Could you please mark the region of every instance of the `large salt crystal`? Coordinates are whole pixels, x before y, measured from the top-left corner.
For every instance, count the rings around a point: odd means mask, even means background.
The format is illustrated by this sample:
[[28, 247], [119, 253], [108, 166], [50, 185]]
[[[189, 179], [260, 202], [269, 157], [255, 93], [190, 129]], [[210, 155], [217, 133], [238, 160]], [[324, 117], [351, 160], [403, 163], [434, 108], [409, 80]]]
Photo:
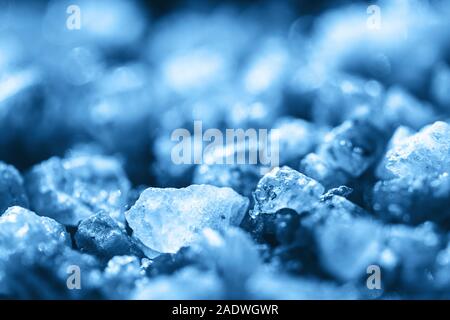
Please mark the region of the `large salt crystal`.
[[45, 217], [40, 217], [33, 212], [23, 208], [16, 206], [8, 209], [0, 218], [0, 261], [7, 259], [9, 255], [22, 251], [31, 251], [35, 249], [43, 253], [50, 252], [61, 246], [70, 245], [70, 238], [64, 227], [52, 219]]
[[247, 198], [241, 196], [229, 188], [220, 188], [209, 185], [193, 185], [179, 189], [171, 188], [148, 188], [141, 195], [134, 206], [124, 214], [136, 237], [146, 246], [152, 250], [164, 253], [174, 253], [182, 247], [190, 244], [199, 238], [201, 231], [205, 228], [220, 229], [229, 225], [239, 225], [245, 215], [249, 202]]
[[417, 133], [408, 137], [401, 142], [396, 143], [387, 153], [385, 157], [385, 170], [398, 177], [413, 177], [422, 176], [435, 177], [441, 174], [450, 172], [450, 125], [442, 121], [438, 121], [423, 128]]
[[61, 250], [70, 245], [70, 235], [65, 231], [64, 227], [52, 219], [45, 217], [40, 217], [33, 212], [17, 206], [8, 209], [0, 218], [0, 293], [4, 290], [2, 282], [4, 277], [5, 268], [6, 268], [12, 255], [18, 254], [24, 256], [33, 261], [42, 255], [50, 255]]
[[124, 222], [123, 213], [130, 184], [119, 162], [115, 158], [95, 155], [91, 156], [83, 155], [76, 155], [62, 159], [55, 157], [35, 166], [26, 177], [26, 186], [30, 198], [31, 208], [41, 215], [50, 217], [66, 225], [76, 225], [82, 220], [100, 211], [106, 212], [118, 222]]
[[278, 210], [286, 208], [294, 210], [300, 213], [312, 209], [319, 200], [325, 189], [321, 184], [299, 172], [288, 167], [284, 166], [275, 168], [264, 176], [259, 182], [254, 194], [255, 205], [251, 215], [255, 216], [261, 213], [272, 214], [277, 212]]

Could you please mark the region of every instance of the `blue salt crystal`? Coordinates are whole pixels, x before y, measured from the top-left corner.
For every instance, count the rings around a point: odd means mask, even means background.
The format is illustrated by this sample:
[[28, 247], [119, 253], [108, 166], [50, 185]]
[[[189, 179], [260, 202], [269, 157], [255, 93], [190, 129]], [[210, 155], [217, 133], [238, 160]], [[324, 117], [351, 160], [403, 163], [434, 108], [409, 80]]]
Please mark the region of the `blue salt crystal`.
[[102, 211], [106, 212], [119, 223], [124, 223], [123, 211], [125, 207], [127, 194], [130, 184], [117, 158], [95, 155], [76, 155], [72, 157], [60, 158], [54, 157], [34, 167], [26, 176], [26, 186], [30, 199], [31, 206], [39, 215], [51, 217], [63, 224], [74, 226], [80, 221], [89, 217], [95, 213]]
[[430, 125], [424, 127], [414, 135], [408, 136], [394, 144], [387, 152], [384, 159], [385, 167], [384, 169], [390, 174], [397, 177], [415, 177], [420, 176], [435, 177], [450, 172], [450, 124], [440, 121], [438, 121]]
[[152, 100], [152, 93], [150, 73], [147, 66], [141, 63], [129, 63], [108, 70], [94, 83], [95, 94], [90, 96], [85, 106], [79, 110], [81, 124], [94, 140], [104, 147], [109, 153], [120, 154], [124, 160], [124, 167], [132, 180], [141, 183], [145, 182], [148, 175], [145, 175], [150, 157], [151, 140], [149, 125], [153, 127], [155, 117], [160, 115], [155, 109], [148, 107]]
[[256, 273], [250, 280], [248, 286], [249, 295], [254, 299], [271, 300], [275, 299], [286, 300], [351, 300], [363, 298], [359, 288], [349, 284], [341, 285], [334, 282], [319, 280], [315, 278], [303, 277], [296, 277], [277, 272], [264, 271]]
[[[36, 69], [28, 68], [29, 69], [16, 70], [6, 73], [0, 81], [0, 86], [2, 90], [0, 94], [0, 126], [1, 130], [0, 139], [0, 155], [1, 159], [14, 164], [18, 163], [22, 166], [28, 165], [28, 161], [41, 157], [42, 153], [48, 146], [48, 141], [44, 140], [58, 121], [55, 118], [56, 114], [50, 110], [45, 103], [44, 94], [40, 83], [42, 79], [40, 74]], [[28, 131], [31, 125], [37, 130], [35, 135], [29, 135]], [[58, 141], [56, 138], [52, 145], [56, 146]]]
[[23, 180], [19, 172], [12, 166], [6, 164], [0, 161], [0, 216], [4, 213], [7, 208], [14, 206], [18, 206], [26, 208], [28, 207], [28, 201], [23, 184]]
[[273, 36], [263, 40], [255, 54], [252, 54], [248, 65], [243, 73], [243, 85], [246, 91], [253, 95], [267, 94], [267, 92], [276, 92], [282, 85], [288, 70], [289, 60], [289, 54], [287, 44], [280, 38]]
[[450, 197], [450, 176], [446, 173], [436, 178], [423, 176], [419, 176], [412, 178], [405, 177], [382, 181], [378, 181], [373, 188], [372, 197], [372, 205], [375, 212], [382, 218], [387, 221], [404, 223], [409, 224], [417, 224], [429, 220], [439, 222], [447, 221], [450, 213], [448, 205]]
[[156, 257], [152, 259], [149, 265], [145, 271], [149, 277], [153, 277], [165, 274], [172, 274], [189, 265], [191, 266], [200, 263], [198, 262], [204, 263], [204, 261], [200, 261], [199, 257], [198, 252], [194, 251], [191, 247], [183, 247], [174, 254], [168, 253], [161, 254]]
[[401, 287], [410, 292], [425, 292], [430, 291], [433, 285], [431, 273], [438, 254], [444, 245], [441, 236], [437, 233], [436, 226], [428, 222], [416, 227], [410, 227], [402, 225], [395, 225], [387, 227], [386, 231], [386, 245], [396, 257], [401, 267], [399, 276], [399, 282]]
[[0, 218], [0, 292], [4, 290], [4, 286], [8, 280], [5, 277], [5, 269], [10, 262], [11, 255], [19, 254], [32, 261], [37, 260], [40, 255], [50, 255], [56, 252], [62, 251], [66, 246], [70, 246], [70, 235], [65, 231], [64, 227], [52, 219], [45, 217], [40, 217], [33, 212], [17, 206], [8, 209]]
[[[101, 291], [103, 284], [102, 275], [99, 264], [95, 258], [66, 247], [64, 249], [56, 250], [50, 253], [43, 253], [41, 252], [33, 257], [18, 253], [11, 256], [9, 261], [5, 268], [5, 278], [6, 296], [15, 299], [99, 299], [104, 298]], [[79, 277], [79, 284], [75, 277], [78, 273]], [[68, 288], [74, 286], [74, 290]]]
[[429, 220], [440, 222], [447, 219], [448, 213], [448, 201], [450, 197], [450, 178], [448, 173], [450, 169], [450, 128], [447, 123], [439, 121], [425, 127], [415, 134], [396, 140], [387, 151], [377, 170], [378, 176], [384, 180], [377, 182], [374, 187], [372, 197], [372, 205], [375, 211], [387, 220], [400, 221], [404, 223], [418, 223]]
[[131, 295], [136, 287], [138, 281], [143, 280], [145, 272], [141, 267], [141, 264], [138, 258], [135, 256], [122, 255], [124, 256], [115, 256], [109, 261], [102, 275], [102, 291], [105, 297], [109, 299], [130, 299]]
[[225, 295], [223, 285], [221, 280], [214, 271], [207, 271], [193, 267], [187, 267], [171, 275], [165, 275], [139, 282], [131, 298], [138, 300], [171, 300], [224, 299]]
[[78, 248], [82, 251], [96, 256], [102, 259], [110, 259], [115, 256], [124, 255], [134, 255], [140, 257], [144, 256], [139, 247], [139, 244], [126, 234], [126, 233], [107, 213], [99, 213], [82, 221], [79, 225], [75, 236], [75, 240]]
[[404, 89], [401, 87], [395, 86], [390, 88], [386, 95], [386, 99], [382, 108], [381, 112], [383, 120], [388, 128], [394, 128], [400, 125], [407, 126], [417, 130], [426, 125], [436, 120], [437, 116], [431, 104], [418, 100]]
[[442, 62], [437, 65], [435, 69], [432, 77], [431, 90], [431, 95], [434, 100], [441, 108], [447, 112], [450, 112], [450, 93], [448, 89], [450, 82], [450, 67]]
[[314, 240], [312, 234], [312, 230], [302, 225], [301, 220], [301, 216], [295, 211], [291, 209], [282, 209], [273, 214], [259, 214], [255, 219], [251, 219], [249, 224], [243, 226], [244, 229], [249, 231], [253, 238], [259, 243], [263, 245], [261, 253], [265, 261], [282, 270], [292, 273], [299, 273], [303, 274], [310, 273], [317, 274], [318, 267], [315, 255]]
[[312, 116], [315, 122], [324, 125], [336, 126], [347, 120], [360, 119], [370, 120], [373, 111], [382, 100], [384, 96], [384, 91], [380, 83], [374, 84], [354, 76], [344, 74], [342, 75], [336, 75], [326, 82], [321, 85], [316, 95], [312, 111]]
[[324, 157], [320, 156], [315, 153], [310, 153], [303, 158], [300, 163], [299, 171], [321, 183], [326, 189], [340, 186], [347, 183], [350, 178], [343, 170], [335, 169], [331, 165], [327, 163]]
[[259, 150], [248, 146], [244, 143], [233, 146], [232, 148], [225, 147], [213, 149], [209, 149], [204, 155], [205, 163], [195, 167], [193, 179], [193, 184], [208, 184], [220, 187], [229, 187], [246, 197], [250, 197], [258, 182], [261, 177], [262, 166], [258, 164], [237, 164], [235, 160], [232, 164], [227, 164], [227, 159], [232, 157], [235, 159], [241, 155], [251, 154], [249, 152], [258, 152]]
[[446, 293], [447, 297], [450, 293], [450, 245], [447, 243], [446, 247], [444, 248], [437, 254], [433, 270], [434, 280], [433, 284], [436, 289]]
[[253, 195], [255, 203], [254, 207], [252, 211], [252, 216], [256, 216], [261, 213], [272, 214], [283, 208], [289, 208], [301, 213], [312, 209], [319, 200], [324, 191], [324, 187], [316, 181], [286, 166], [275, 168], [264, 176], [259, 182]]
[[[399, 126], [394, 132], [391, 138], [388, 143], [386, 150], [392, 149], [396, 147], [400, 144], [407, 138], [415, 133], [415, 131], [408, 127], [404, 126]], [[378, 178], [385, 179], [393, 178], [394, 176], [390, 172], [386, 170], [386, 163], [388, 159], [384, 156], [378, 165], [375, 173]]]
[[178, 189], [172, 188], [148, 188], [141, 195], [133, 207], [125, 213], [128, 224], [133, 230], [133, 235], [139, 239], [142, 243], [150, 249], [162, 253], [174, 253], [182, 247], [190, 244], [197, 240], [204, 228], [220, 229], [232, 225], [239, 225], [245, 215], [249, 202], [247, 198], [241, 196], [229, 188], [220, 188], [209, 185], [192, 185], [185, 188]]
[[276, 132], [279, 143], [280, 155], [280, 165], [297, 165], [298, 161], [313, 149], [320, 140], [321, 136], [321, 132], [312, 124], [304, 120], [287, 117], [278, 119], [273, 126]]
[[323, 269], [339, 280], [344, 281], [356, 280], [363, 276], [366, 272], [367, 267], [375, 263], [381, 252], [383, 237], [381, 225], [368, 219], [360, 218], [346, 220], [336, 219], [330, 219], [320, 226], [315, 230], [319, 259]]
[[193, 180], [193, 184], [208, 184], [220, 187], [229, 187], [241, 194], [247, 197], [251, 197], [252, 192], [255, 188], [261, 176], [259, 167], [255, 165], [230, 165], [222, 164], [208, 165], [204, 164], [195, 168]]
[[329, 190], [324, 194], [322, 198], [325, 200], [326, 200], [330, 199], [335, 196], [348, 197], [353, 191], [353, 189], [349, 187], [345, 186], [338, 186], [340, 187], [333, 188]]
[[202, 231], [202, 237], [198, 242], [194, 244], [194, 250], [198, 251], [199, 259], [207, 268], [215, 271], [223, 282], [223, 286], [225, 289], [226, 298], [237, 299], [246, 297], [246, 285], [249, 278], [259, 269], [261, 264], [257, 248], [248, 235], [238, 228], [231, 228], [225, 229], [220, 233], [211, 229], [207, 228]]
[[61, 250], [65, 246], [70, 246], [70, 237], [62, 225], [50, 218], [37, 216], [34, 212], [17, 206], [13, 206], [6, 211], [0, 218], [0, 226], [2, 231], [0, 235], [0, 257], [2, 262], [6, 261], [9, 255], [22, 251], [32, 255], [42, 253], [48, 253], [57, 250]]
[[324, 141], [319, 147], [317, 154], [322, 157], [324, 161], [334, 168], [345, 172], [352, 177], [358, 177], [364, 173], [374, 162], [381, 153], [383, 146], [383, 136], [381, 132], [367, 121], [362, 121], [357, 120], [353, 121], [347, 121], [335, 128], [325, 136]]
[[310, 246], [314, 246], [315, 250], [314, 254], [317, 258], [321, 269], [338, 280], [343, 282], [350, 281], [356, 281], [365, 273], [368, 266], [378, 261], [379, 256], [383, 248], [383, 226], [379, 223], [373, 220], [366, 211], [351, 202], [342, 196], [334, 195], [325, 195], [308, 216], [302, 219], [301, 224], [306, 231], [312, 233], [313, 240]]

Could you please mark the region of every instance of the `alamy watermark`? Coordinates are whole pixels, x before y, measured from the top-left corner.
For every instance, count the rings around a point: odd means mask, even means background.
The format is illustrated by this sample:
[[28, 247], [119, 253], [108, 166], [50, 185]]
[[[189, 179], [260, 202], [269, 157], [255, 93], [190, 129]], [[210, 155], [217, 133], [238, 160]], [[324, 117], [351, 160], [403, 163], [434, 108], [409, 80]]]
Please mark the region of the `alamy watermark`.
[[67, 271], [68, 277], [66, 283], [68, 289], [71, 290], [81, 290], [81, 270], [79, 266], [77, 265], [71, 265], [67, 267]]
[[66, 25], [67, 29], [72, 30], [80, 30], [81, 28], [81, 8], [77, 5], [69, 5], [66, 10], [66, 13], [69, 15], [66, 20]]
[[369, 276], [367, 279], [366, 284], [367, 288], [371, 290], [377, 289], [381, 289], [381, 268], [377, 265], [369, 265], [366, 271]]
[[279, 137], [277, 129], [226, 129], [225, 132], [215, 128], [209, 128], [203, 132], [203, 126], [202, 121], [194, 121], [194, 127], [193, 134], [187, 129], [181, 128], [174, 130], [171, 135], [171, 140], [178, 143], [172, 148], [171, 155], [171, 159], [173, 163], [178, 165], [185, 164], [205, 164], [209, 165], [218, 164], [239, 165], [248, 164], [259, 165], [267, 167], [275, 167], [279, 165]]
[[367, 28], [370, 30], [380, 30], [381, 28], [381, 8], [377, 5], [371, 5], [367, 7], [366, 12], [369, 15], [366, 21]]

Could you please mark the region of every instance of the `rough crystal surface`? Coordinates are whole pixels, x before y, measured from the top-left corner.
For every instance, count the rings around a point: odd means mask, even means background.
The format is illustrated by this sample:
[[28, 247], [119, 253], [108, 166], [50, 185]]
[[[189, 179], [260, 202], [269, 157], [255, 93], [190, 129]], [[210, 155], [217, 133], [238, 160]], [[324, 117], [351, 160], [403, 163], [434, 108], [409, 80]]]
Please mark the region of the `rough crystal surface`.
[[319, 146], [318, 154], [330, 165], [336, 169], [342, 170], [353, 177], [358, 177], [368, 169], [374, 162], [381, 151], [383, 146], [383, 137], [380, 131], [366, 121], [361, 121], [355, 120], [353, 121], [347, 121], [335, 128], [328, 134], [324, 137], [324, 143]]
[[75, 239], [77, 246], [82, 252], [86, 252], [97, 256], [103, 259], [108, 259], [118, 255], [132, 254], [138, 256], [143, 256], [143, 254], [135, 240], [127, 235], [125, 231], [106, 213], [99, 213], [86, 219], [81, 222], [75, 235]]
[[0, 238], [0, 259], [6, 259], [11, 254], [20, 251], [25, 251], [37, 249], [41, 252], [50, 252], [63, 245], [68, 245], [70, 238], [62, 225], [50, 218], [38, 216], [33, 212], [23, 208], [16, 206], [8, 209], [0, 218], [0, 225], [1, 229]]
[[97, 212], [104, 211], [119, 222], [124, 222], [122, 211], [125, 207], [127, 194], [130, 184], [120, 164], [115, 158], [105, 156], [89, 155], [78, 155], [62, 159], [55, 157], [33, 167], [26, 177], [26, 186], [30, 198], [31, 208], [39, 214], [53, 218], [59, 222], [68, 225], [75, 226], [82, 220], [87, 218]]
[[23, 256], [30, 261], [35, 261], [41, 256], [50, 255], [63, 250], [65, 246], [70, 246], [70, 236], [65, 230], [63, 226], [52, 219], [45, 217], [40, 217], [33, 212], [17, 206], [8, 209], [0, 218], [0, 292], [6, 289], [2, 286], [9, 280], [5, 278], [5, 270], [11, 263], [10, 258], [15, 255]]
[[299, 172], [285, 166], [275, 168], [264, 176], [259, 182], [254, 194], [255, 205], [251, 215], [255, 216], [261, 213], [274, 213], [281, 209], [286, 208], [293, 209], [299, 213], [310, 210], [320, 198], [325, 190], [321, 184]]
[[220, 188], [209, 185], [193, 185], [179, 189], [171, 188], [149, 188], [144, 191], [134, 206], [125, 214], [126, 218], [136, 237], [150, 249], [164, 253], [174, 253], [182, 247], [190, 244], [197, 239], [204, 228], [220, 229], [229, 225], [239, 225], [247, 209], [249, 202], [247, 198], [241, 196], [229, 188]]
[[386, 153], [385, 165], [385, 169], [393, 175], [399, 177], [411, 177], [422, 176], [435, 177], [441, 174], [450, 172], [450, 124], [441, 121], [437, 121], [431, 125], [426, 126], [417, 133], [406, 138], [394, 144], [392, 148]]

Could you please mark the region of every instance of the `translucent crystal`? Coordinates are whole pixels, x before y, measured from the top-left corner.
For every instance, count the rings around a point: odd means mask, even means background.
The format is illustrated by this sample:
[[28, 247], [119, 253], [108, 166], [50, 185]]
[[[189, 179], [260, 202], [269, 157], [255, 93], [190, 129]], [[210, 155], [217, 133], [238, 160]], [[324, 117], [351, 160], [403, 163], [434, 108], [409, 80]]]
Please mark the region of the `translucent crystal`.
[[376, 262], [381, 251], [382, 245], [382, 230], [380, 225], [373, 221], [366, 219], [359, 218], [350, 220], [332, 219], [326, 222], [316, 230], [317, 249], [321, 265], [325, 270], [338, 279], [343, 281], [356, 280], [366, 273], [367, 267]]
[[50, 255], [56, 252], [63, 250], [65, 246], [70, 246], [70, 235], [65, 231], [64, 227], [52, 219], [45, 217], [40, 217], [33, 212], [17, 206], [8, 209], [0, 218], [0, 293], [2, 290], [2, 284], [4, 273], [4, 269], [10, 261], [11, 256], [17, 254], [24, 256], [33, 261], [42, 255]]
[[249, 197], [256, 186], [261, 176], [261, 166], [257, 164], [226, 164], [226, 159], [229, 157], [237, 157], [241, 154], [247, 155], [250, 152], [258, 152], [258, 151], [247, 146], [243, 143], [237, 145], [232, 148], [225, 148], [209, 149], [209, 151], [204, 154], [205, 161], [209, 164], [203, 164], [196, 167], [194, 172], [193, 183], [196, 184], [209, 184], [220, 187], [229, 187], [241, 194]]
[[385, 164], [385, 170], [391, 174], [398, 177], [413, 177], [422, 176], [435, 177], [441, 174], [450, 172], [450, 125], [442, 121], [438, 121], [421, 129], [419, 132], [402, 140], [397, 143], [387, 152], [384, 160]]
[[423, 102], [418, 100], [401, 87], [393, 86], [387, 93], [385, 103], [382, 108], [382, 115], [384, 120], [389, 126], [394, 128], [400, 125], [408, 126], [416, 130], [436, 120], [436, 115], [432, 107], [429, 103]]
[[411, 178], [407, 177], [397, 178], [390, 180], [380, 181], [375, 184], [372, 195], [372, 204], [374, 211], [387, 221], [400, 222], [410, 224], [417, 224], [429, 220], [439, 222], [443, 222], [448, 219], [450, 213], [450, 209], [448, 205], [450, 197], [450, 175], [445, 173], [437, 177], [419, 176]]
[[134, 206], [125, 214], [126, 218], [136, 237], [150, 249], [160, 252], [174, 253], [182, 247], [190, 244], [197, 239], [204, 228], [220, 229], [229, 225], [239, 225], [247, 209], [249, 201], [229, 188], [220, 188], [208, 185], [193, 185], [179, 189], [171, 188], [149, 188], [144, 191]]
[[37, 249], [42, 252], [49, 252], [56, 249], [61, 249], [61, 246], [70, 244], [70, 238], [63, 226], [52, 219], [45, 217], [40, 217], [33, 212], [17, 206], [8, 209], [0, 218], [0, 226], [2, 231], [0, 235], [0, 258], [5, 259], [11, 254], [19, 251]]
[[320, 138], [320, 134], [314, 125], [304, 120], [286, 117], [280, 119], [275, 123], [273, 128], [277, 131], [279, 141], [280, 155], [280, 164], [285, 165], [296, 165], [300, 159], [313, 149]]
[[327, 188], [337, 187], [346, 183], [349, 179], [349, 177], [344, 171], [335, 169], [330, 165], [320, 156], [315, 153], [310, 153], [303, 158], [300, 163], [299, 171], [323, 184]]
[[23, 184], [23, 180], [19, 172], [12, 166], [6, 164], [0, 161], [0, 215], [2, 215], [4, 211], [10, 207], [15, 206], [28, 207], [28, 201]]
[[310, 210], [320, 198], [324, 191], [324, 187], [316, 181], [286, 166], [275, 168], [264, 176], [259, 182], [254, 194], [255, 205], [251, 215], [255, 216], [261, 213], [274, 213], [279, 210], [285, 208], [293, 209], [299, 213]]
[[334, 168], [345, 172], [353, 177], [358, 177], [370, 167], [379, 155], [382, 150], [383, 144], [383, 137], [380, 131], [368, 122], [364, 121], [346, 121], [341, 125], [333, 129], [330, 133], [325, 136], [323, 144], [319, 145], [318, 153], [324, 160], [328, 164]]
[[[406, 139], [415, 133], [413, 130], [408, 127], [404, 126], [401, 126], [396, 129], [391, 138], [387, 146], [387, 150], [389, 150], [395, 148], [399, 145]], [[384, 179], [393, 178], [393, 174], [386, 170], [386, 165], [387, 159], [388, 158], [384, 157], [377, 167], [376, 172], [377, 177]]]
[[26, 176], [26, 187], [30, 197], [31, 208], [35, 210], [39, 215], [51, 217], [61, 223], [74, 226], [80, 221], [100, 211], [104, 211], [117, 221], [124, 223], [123, 210], [126, 204], [126, 199], [130, 184], [120, 164], [115, 158], [95, 155], [81, 155], [61, 159], [56, 157], [50, 159], [34, 167]]
[[139, 248], [139, 244], [126, 234], [126, 233], [107, 213], [99, 213], [82, 221], [79, 225], [75, 235], [75, 239], [77, 246], [81, 251], [95, 255], [103, 259], [109, 259], [117, 255], [134, 255], [142, 257], [143, 253]]

